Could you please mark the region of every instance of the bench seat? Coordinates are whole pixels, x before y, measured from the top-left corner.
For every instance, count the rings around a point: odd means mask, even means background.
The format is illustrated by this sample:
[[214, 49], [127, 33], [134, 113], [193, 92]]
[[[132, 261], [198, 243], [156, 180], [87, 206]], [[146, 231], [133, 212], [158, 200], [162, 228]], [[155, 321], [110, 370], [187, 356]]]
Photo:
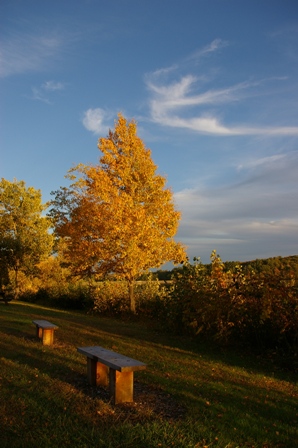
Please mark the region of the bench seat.
[[44, 320], [33, 320], [32, 323], [36, 325], [36, 336], [40, 339], [42, 340], [43, 345], [52, 345], [54, 341], [54, 331], [59, 327], [54, 324], [48, 321]]
[[133, 376], [135, 371], [143, 370], [146, 369], [146, 364], [118, 353], [111, 351], [99, 346], [93, 346], [89, 347], [83, 347], [77, 348], [78, 352], [86, 356], [87, 358], [87, 376], [89, 384], [93, 386], [105, 386], [109, 385], [110, 393], [113, 403], [116, 404], [124, 402], [133, 402]]

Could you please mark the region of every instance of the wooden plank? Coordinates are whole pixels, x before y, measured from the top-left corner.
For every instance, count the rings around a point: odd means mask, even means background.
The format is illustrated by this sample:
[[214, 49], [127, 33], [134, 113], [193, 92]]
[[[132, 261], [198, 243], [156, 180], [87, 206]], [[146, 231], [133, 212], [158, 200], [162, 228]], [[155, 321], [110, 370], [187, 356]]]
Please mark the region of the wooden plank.
[[55, 325], [48, 321], [44, 320], [33, 320], [32, 322], [38, 327], [45, 329], [58, 329], [58, 326]]
[[83, 347], [77, 348], [78, 352], [96, 361], [104, 364], [113, 369], [117, 370], [121, 372], [128, 372], [146, 369], [146, 364], [143, 363], [134, 359], [103, 348], [99, 346], [93, 346], [89, 347]]

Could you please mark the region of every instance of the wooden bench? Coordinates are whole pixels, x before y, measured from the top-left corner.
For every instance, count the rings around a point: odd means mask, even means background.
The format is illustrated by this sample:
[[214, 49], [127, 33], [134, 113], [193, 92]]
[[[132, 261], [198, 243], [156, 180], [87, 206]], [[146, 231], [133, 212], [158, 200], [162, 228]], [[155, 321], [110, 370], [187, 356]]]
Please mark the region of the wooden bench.
[[142, 370], [146, 369], [146, 364], [131, 358], [103, 348], [99, 346], [93, 346], [89, 347], [85, 347], [77, 348], [78, 352], [86, 356], [87, 358], [87, 376], [89, 384], [93, 386], [105, 386], [109, 385], [109, 389], [113, 404], [116, 404], [126, 402], [133, 402], [133, 379], [134, 371]]
[[54, 331], [59, 327], [46, 320], [34, 320], [32, 321], [36, 326], [36, 336], [40, 339], [42, 340], [43, 345], [52, 345], [54, 341]]

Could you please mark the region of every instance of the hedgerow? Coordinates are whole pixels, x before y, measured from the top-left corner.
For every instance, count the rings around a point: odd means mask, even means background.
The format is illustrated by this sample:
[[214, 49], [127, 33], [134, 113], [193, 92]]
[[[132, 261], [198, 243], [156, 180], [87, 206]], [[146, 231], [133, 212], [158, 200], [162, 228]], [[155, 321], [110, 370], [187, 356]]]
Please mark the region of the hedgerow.
[[257, 273], [251, 269], [244, 273], [241, 265], [235, 265], [233, 269], [225, 270], [225, 265], [214, 251], [211, 256], [211, 269], [209, 270], [196, 259], [193, 264], [187, 262], [181, 271], [176, 273], [174, 281], [175, 286], [167, 303], [168, 309], [167, 317], [171, 320], [170, 324], [177, 331], [190, 333], [195, 336], [203, 336], [211, 338], [223, 344], [239, 343], [263, 349], [277, 350], [297, 361], [298, 343], [298, 293], [297, 282], [293, 272], [287, 267], [281, 270], [275, 269], [274, 271]]
[[[203, 265], [199, 259], [184, 263], [181, 269], [174, 269], [171, 281], [160, 281], [151, 274], [135, 283], [135, 297], [137, 308], [137, 316], [152, 320], [164, 330], [189, 335], [196, 338], [207, 338], [224, 345], [239, 344], [248, 347], [274, 351], [282, 355], [288, 364], [298, 364], [298, 297], [297, 274], [291, 264], [282, 263], [269, 269], [262, 270], [238, 263], [223, 263], [215, 251], [211, 255], [211, 265]], [[70, 280], [60, 275], [58, 281], [48, 274], [24, 291], [21, 298], [32, 302], [47, 303], [54, 306], [72, 309], [84, 309], [93, 313], [122, 316], [131, 312], [127, 282], [114, 279], [99, 281]]]

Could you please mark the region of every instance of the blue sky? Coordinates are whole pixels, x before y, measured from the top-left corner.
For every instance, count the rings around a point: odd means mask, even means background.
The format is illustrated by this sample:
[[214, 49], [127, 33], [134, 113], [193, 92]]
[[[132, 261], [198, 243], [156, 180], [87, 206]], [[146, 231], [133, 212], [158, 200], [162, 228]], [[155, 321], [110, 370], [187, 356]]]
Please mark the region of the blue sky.
[[182, 216], [177, 239], [187, 245], [189, 258], [198, 257], [207, 263], [214, 248], [224, 260], [245, 260], [298, 254], [298, 1], [292, 0], [54, 0], [3, 0], [0, 6], [0, 87], [1, 91], [0, 122], [0, 176], [11, 181], [15, 178], [42, 191], [43, 201], [51, 200], [50, 192], [67, 183], [64, 177], [68, 170], [78, 163], [96, 163], [100, 155], [97, 146], [98, 137], [105, 137], [120, 112], [138, 122], [138, 134], [149, 148], [160, 173], [166, 176]]

